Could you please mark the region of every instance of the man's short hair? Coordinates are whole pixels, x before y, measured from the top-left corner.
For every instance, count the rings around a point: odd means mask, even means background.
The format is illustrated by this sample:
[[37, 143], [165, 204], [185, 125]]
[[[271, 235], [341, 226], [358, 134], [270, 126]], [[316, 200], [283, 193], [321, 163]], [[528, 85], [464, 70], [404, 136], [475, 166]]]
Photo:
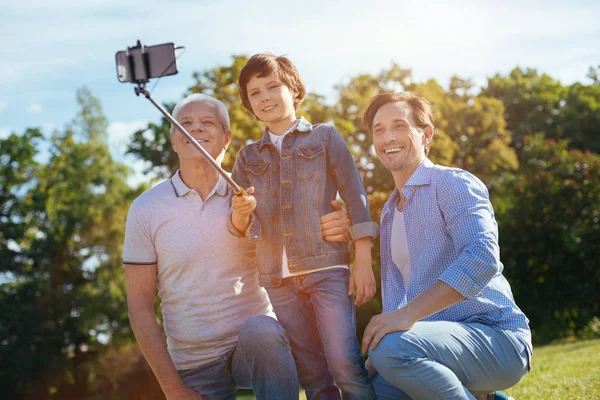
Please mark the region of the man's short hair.
[[[179, 101], [173, 110], [172, 115], [176, 121], [179, 113], [183, 107], [189, 103], [196, 102], [203, 103], [205, 102], [213, 104], [217, 108], [219, 116], [225, 132], [230, 132], [230, 120], [227, 108], [222, 102], [210, 96], [203, 94], [195, 93], [197, 94], [192, 94]], [[170, 132], [173, 132], [176, 128], [172, 123]]]
[[434, 118], [430, 106], [430, 102], [423, 98], [410, 92], [401, 92], [397, 93], [391, 92], [386, 92], [378, 95], [371, 99], [367, 106], [363, 116], [362, 123], [365, 128], [372, 134], [373, 122], [375, 116], [378, 110], [385, 104], [399, 102], [406, 102], [411, 106], [413, 118], [417, 126], [422, 129], [428, 126], [434, 127]]
[[250, 80], [256, 76], [263, 78], [275, 72], [279, 78], [290, 90], [295, 95], [294, 100], [294, 104], [296, 111], [307, 93], [302, 79], [294, 64], [287, 58], [283, 56], [275, 56], [269, 53], [260, 53], [252, 56], [241, 70], [238, 81], [240, 97], [243, 105], [250, 113], [254, 114], [250, 101], [248, 97], [247, 86]]

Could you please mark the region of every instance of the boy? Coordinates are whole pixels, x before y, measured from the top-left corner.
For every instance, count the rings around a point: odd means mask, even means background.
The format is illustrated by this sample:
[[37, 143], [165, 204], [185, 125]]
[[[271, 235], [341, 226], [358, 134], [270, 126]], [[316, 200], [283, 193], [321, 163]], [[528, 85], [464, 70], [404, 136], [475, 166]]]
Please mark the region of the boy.
[[[339, 392], [332, 382], [331, 376], [341, 391], [344, 399], [374, 399], [373, 389], [368, 382], [357, 343], [354, 306], [364, 304], [375, 294], [375, 281], [371, 265], [370, 240], [378, 235], [378, 225], [370, 220], [367, 195], [351, 154], [342, 137], [333, 126], [324, 124], [312, 125], [303, 118], [297, 119], [296, 112], [307, 91], [295, 66], [286, 58], [263, 53], [252, 56], [239, 74], [239, 90], [244, 107], [267, 125], [263, 139], [244, 147], [238, 155], [232, 174], [233, 179], [243, 187], [250, 187], [248, 195], [233, 198], [230, 230], [233, 234], [255, 240], [259, 270], [259, 283], [266, 288], [278, 319], [286, 329], [297, 365], [300, 381], [306, 391], [308, 399], [339, 398]], [[331, 211], [331, 204], [338, 191], [347, 204], [355, 247], [355, 267], [349, 271], [350, 254], [345, 244], [324, 242], [320, 232], [320, 217]], [[357, 297], [353, 304], [351, 296], [356, 287]]]

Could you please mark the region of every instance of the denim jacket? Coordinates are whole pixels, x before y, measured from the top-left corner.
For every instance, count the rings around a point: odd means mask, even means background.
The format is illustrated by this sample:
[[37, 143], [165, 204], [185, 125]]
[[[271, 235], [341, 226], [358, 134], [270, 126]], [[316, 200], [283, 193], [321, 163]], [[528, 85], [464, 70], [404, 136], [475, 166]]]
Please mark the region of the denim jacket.
[[[351, 235], [356, 239], [367, 237], [375, 238], [378, 234], [378, 224], [371, 221], [367, 195], [353, 158], [343, 138], [333, 126], [325, 124], [312, 125], [302, 117], [295, 130], [284, 136], [280, 154], [272, 143], [267, 129], [262, 139], [241, 149], [237, 157], [232, 174], [233, 180], [244, 188], [254, 186], [257, 205], [245, 237], [256, 242], [256, 252], [260, 285], [266, 287], [280, 286], [282, 273], [282, 252], [285, 245], [289, 269], [292, 273], [349, 263], [350, 257], [347, 244], [327, 242], [321, 235], [320, 217], [332, 212], [331, 201], [335, 199], [338, 191], [346, 203], [351, 222]], [[233, 235], [242, 236], [228, 221], [229, 230]]]

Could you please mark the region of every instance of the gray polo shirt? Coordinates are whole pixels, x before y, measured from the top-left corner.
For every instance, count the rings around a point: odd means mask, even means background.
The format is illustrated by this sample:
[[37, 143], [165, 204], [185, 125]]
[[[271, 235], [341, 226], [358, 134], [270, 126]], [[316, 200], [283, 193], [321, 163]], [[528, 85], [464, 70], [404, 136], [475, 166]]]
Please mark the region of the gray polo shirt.
[[254, 243], [230, 235], [226, 227], [232, 191], [221, 176], [204, 203], [196, 191], [185, 186], [178, 171], [171, 179], [163, 182], [145, 192], [133, 202], [128, 213], [123, 254], [124, 264], [157, 264], [158, 278], [158, 290], [169, 352], [177, 370], [191, 369], [212, 361], [235, 347], [239, 330], [248, 317], [259, 315], [274, 315], [266, 293], [258, 284]]

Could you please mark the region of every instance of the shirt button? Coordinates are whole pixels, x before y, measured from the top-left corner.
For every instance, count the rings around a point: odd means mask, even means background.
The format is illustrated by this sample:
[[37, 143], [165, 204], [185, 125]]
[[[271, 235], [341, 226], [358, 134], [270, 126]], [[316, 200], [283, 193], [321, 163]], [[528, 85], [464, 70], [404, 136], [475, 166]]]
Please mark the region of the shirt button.
[[278, 218], [275, 214], [274, 216], [271, 217], [271, 219], [273, 222], [277, 222]]
[[277, 192], [276, 191], [272, 191], [271, 196], [272, 194], [272, 198], [275, 198], [277, 196]]
[[277, 244], [273, 244], [273, 251], [277, 251], [278, 249], [278, 245]]

